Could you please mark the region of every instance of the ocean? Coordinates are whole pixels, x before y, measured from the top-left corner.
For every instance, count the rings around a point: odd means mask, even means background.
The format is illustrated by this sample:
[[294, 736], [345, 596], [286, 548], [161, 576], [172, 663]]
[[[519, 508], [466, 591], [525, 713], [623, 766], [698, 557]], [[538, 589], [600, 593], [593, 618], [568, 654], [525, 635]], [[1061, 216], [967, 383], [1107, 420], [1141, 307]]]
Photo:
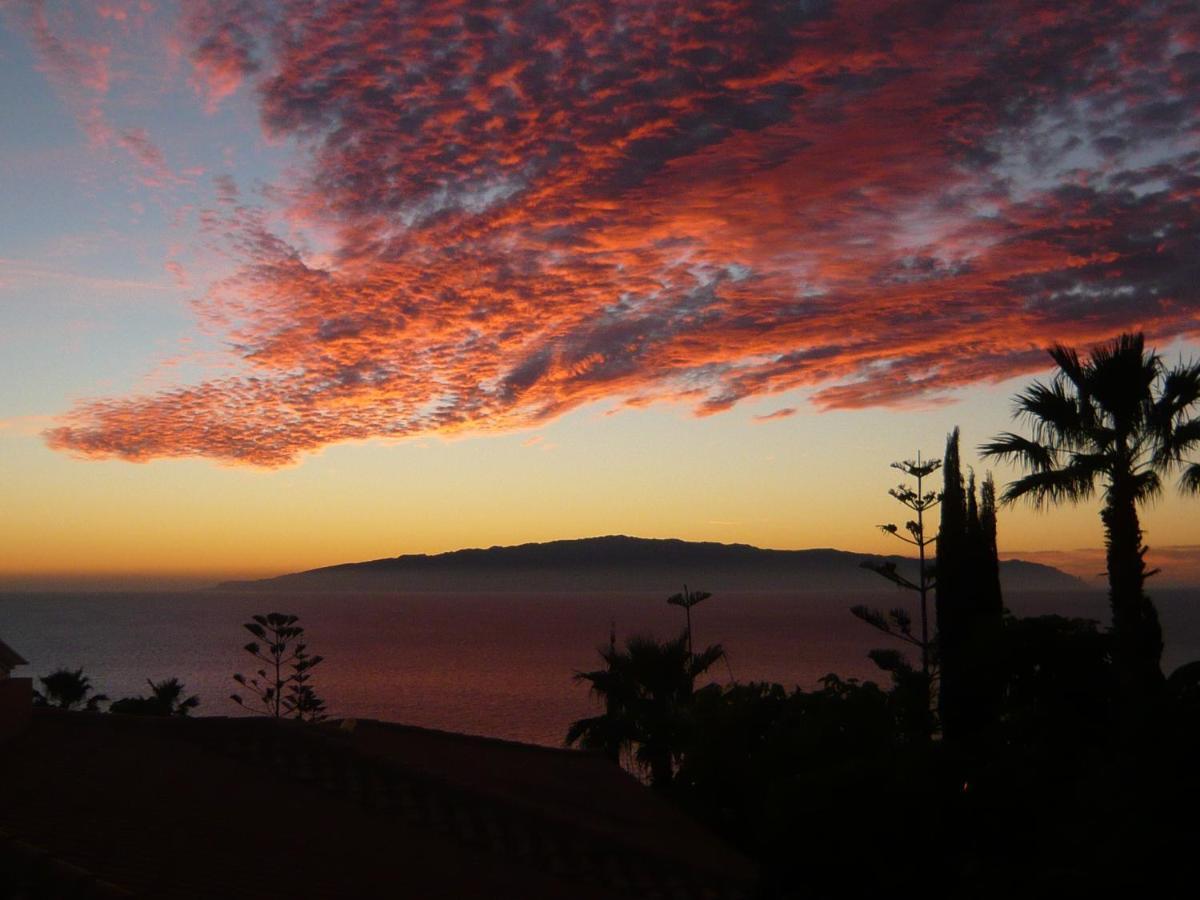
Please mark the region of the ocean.
[[[620, 640], [634, 633], [676, 634], [684, 627], [683, 610], [668, 606], [660, 594], [375, 594], [271, 595], [204, 591], [183, 593], [0, 594], [0, 637], [32, 663], [15, 674], [41, 676], [60, 666], [83, 669], [97, 689], [113, 699], [145, 692], [147, 679], [178, 677], [202, 700], [197, 715], [235, 715], [233, 672], [251, 673], [254, 661], [241, 649], [251, 637], [241, 626], [251, 614], [278, 611], [299, 614], [311, 651], [326, 658], [314, 671], [313, 683], [334, 716], [374, 718], [548, 745], [560, 745], [570, 721], [597, 712], [586, 686], [572, 679], [575, 672], [596, 668], [613, 624]], [[911, 594], [886, 590], [864, 595], [813, 593], [722, 593], [692, 609], [696, 644], [722, 642], [729, 660], [711, 672], [716, 681], [768, 680], [809, 688], [830, 671], [845, 677], [884, 679], [865, 656], [872, 647], [889, 646], [889, 639], [852, 617], [847, 609], [856, 602], [886, 608], [903, 605], [916, 612]], [[1166, 639], [1165, 670], [1200, 657], [1200, 591], [1150, 591], [1160, 611]], [[1016, 614], [1055, 613], [1107, 621], [1107, 600], [1102, 592], [1012, 594], [1005, 599]]]

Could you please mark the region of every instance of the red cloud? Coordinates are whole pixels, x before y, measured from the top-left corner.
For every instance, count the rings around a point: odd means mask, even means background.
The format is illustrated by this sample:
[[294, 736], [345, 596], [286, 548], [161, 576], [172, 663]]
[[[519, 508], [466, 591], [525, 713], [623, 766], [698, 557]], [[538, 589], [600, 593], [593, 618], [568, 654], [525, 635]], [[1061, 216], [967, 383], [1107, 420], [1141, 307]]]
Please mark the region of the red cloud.
[[1133, 326], [1163, 338], [1200, 329], [1200, 13], [1186, 3], [849, 4], [774, 0], [597, 4], [428, 2], [370, 13], [354, 2], [258, 4], [225, 0], [191, 6], [185, 30], [211, 99], [246, 78], [256, 83], [265, 132], [304, 144], [313, 162], [304, 182], [275, 186], [289, 216], [335, 235], [336, 251], [318, 264], [270, 231], [227, 181], [204, 221], [242, 261], [239, 275], [211, 290], [201, 312], [243, 356], [244, 373], [158, 394], [84, 403], [48, 434], [51, 445], [85, 455], [142, 459], [185, 454], [274, 467], [333, 442], [449, 430], [527, 427], [597, 398], [686, 400], [702, 414], [724, 410], [746, 397], [808, 387], [820, 407], [849, 407], [935, 400], [956, 387], [1040, 368], [1050, 339], [1086, 343]]
[[755, 416], [753, 421], [760, 422], [764, 422], [787, 418], [794, 416], [798, 411], [794, 408], [787, 407], [779, 409], [769, 413]]
[[253, 32], [265, 18], [250, 0], [211, 0], [205, 3], [188, 3], [183, 24], [185, 35], [191, 47], [191, 59], [196, 75], [194, 86], [207, 97], [206, 106], [211, 112], [226, 97], [236, 92], [245, 78], [259, 70], [253, 54]]

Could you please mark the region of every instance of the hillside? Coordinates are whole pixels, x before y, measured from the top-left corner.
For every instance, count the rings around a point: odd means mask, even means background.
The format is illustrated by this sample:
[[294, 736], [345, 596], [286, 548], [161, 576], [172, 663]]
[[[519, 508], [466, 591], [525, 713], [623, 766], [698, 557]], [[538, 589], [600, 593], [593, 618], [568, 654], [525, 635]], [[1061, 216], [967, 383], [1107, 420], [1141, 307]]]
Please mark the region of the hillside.
[[[771, 550], [746, 545], [608, 536], [482, 549], [467, 549], [432, 555], [418, 554], [324, 567], [263, 580], [226, 582], [219, 586], [222, 590], [330, 592], [337, 591], [541, 591], [678, 590], [683, 582], [708, 590], [868, 591], [886, 588], [886, 581], [862, 567], [862, 561], [885, 559], [896, 562], [901, 571], [915, 578], [917, 562], [900, 556], [879, 557], [833, 549]], [[1083, 588], [1082, 581], [1050, 566], [1018, 560], [1001, 561], [1001, 579], [1006, 592], [1076, 590]]]

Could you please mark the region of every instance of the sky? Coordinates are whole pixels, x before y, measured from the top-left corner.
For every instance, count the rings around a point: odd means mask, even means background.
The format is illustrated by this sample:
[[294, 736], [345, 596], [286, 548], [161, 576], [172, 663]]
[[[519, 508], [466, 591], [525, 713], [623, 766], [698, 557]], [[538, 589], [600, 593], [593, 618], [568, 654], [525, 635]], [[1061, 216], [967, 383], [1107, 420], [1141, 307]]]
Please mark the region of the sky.
[[[1010, 423], [1012, 395], [1049, 371], [1048, 344], [1090, 345], [1138, 329], [1171, 361], [1200, 356], [1200, 12], [1192, 2], [776, 0], [559, 2], [151, 0], [0, 1], [0, 586], [205, 582], [385, 556], [613, 533], [879, 552], [894, 549], [873, 525], [902, 518], [886, 491], [898, 481], [889, 461], [940, 452], [949, 429], [962, 427], [965, 457]], [[1000, 522], [1002, 551], [1093, 576], [1103, 568], [1095, 504], [1046, 512], [1006, 508]], [[1200, 581], [1200, 503], [1168, 492], [1143, 517], [1160, 581]]]

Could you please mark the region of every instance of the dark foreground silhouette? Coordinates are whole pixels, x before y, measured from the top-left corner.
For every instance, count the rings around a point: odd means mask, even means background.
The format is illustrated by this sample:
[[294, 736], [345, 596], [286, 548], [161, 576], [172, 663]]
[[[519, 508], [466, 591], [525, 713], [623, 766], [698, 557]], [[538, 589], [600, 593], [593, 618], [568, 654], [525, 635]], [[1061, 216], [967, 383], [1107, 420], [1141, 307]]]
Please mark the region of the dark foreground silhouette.
[[[1200, 660], [1163, 677], [1161, 628], [1149, 596], [1137, 507], [1158, 493], [1165, 477], [1179, 472], [1184, 493], [1200, 493], [1200, 466], [1188, 459], [1200, 446], [1200, 364], [1167, 367], [1136, 335], [1123, 335], [1084, 358], [1065, 347], [1051, 351], [1060, 371], [1049, 385], [1037, 383], [1017, 398], [1018, 414], [1032, 423], [1032, 438], [1009, 433], [984, 446], [988, 454], [1020, 460], [1028, 473], [1008, 487], [1001, 500], [1053, 505], [1102, 495], [1113, 625], [1056, 616], [1017, 619], [1004, 609], [996, 547], [997, 502], [990, 476], [977, 488], [974, 474], [961, 471], [957, 429], [948, 438], [945, 459], [896, 464], [917, 482], [890, 491], [915, 517], [903, 528], [880, 526], [923, 550], [931, 542], [930, 513], [939, 508], [935, 565], [914, 575], [874, 560], [866, 565], [921, 600], [916, 615], [902, 603], [888, 611], [857, 607], [852, 612], [901, 647], [916, 648], [916, 665], [894, 646], [870, 653], [889, 685], [827, 677], [818, 691], [762, 683], [695, 686], [695, 679], [721, 658], [719, 644], [693, 656], [689, 629], [672, 641], [637, 635], [619, 649], [614, 635], [601, 653], [604, 668], [580, 674], [604, 705], [602, 714], [575, 723], [566, 739], [624, 761], [651, 785], [762, 863], [762, 898], [905, 896], [985, 898], [1036, 897], [1184, 897], [1195, 893], [1194, 857], [1200, 831]], [[936, 627], [929, 635], [925, 599], [935, 592]], [[941, 468], [942, 491], [930, 491], [921, 483]]]
[[40, 707], [21, 734], [0, 742], [0, 897], [4, 900], [112, 900], [131, 897], [230, 900], [389, 900], [397, 897], [526, 900], [620, 900], [631, 897], [744, 900], [752, 889], [755, 870], [748, 860], [621, 770], [592, 755], [362, 720], [334, 725], [259, 717], [120, 716]]

